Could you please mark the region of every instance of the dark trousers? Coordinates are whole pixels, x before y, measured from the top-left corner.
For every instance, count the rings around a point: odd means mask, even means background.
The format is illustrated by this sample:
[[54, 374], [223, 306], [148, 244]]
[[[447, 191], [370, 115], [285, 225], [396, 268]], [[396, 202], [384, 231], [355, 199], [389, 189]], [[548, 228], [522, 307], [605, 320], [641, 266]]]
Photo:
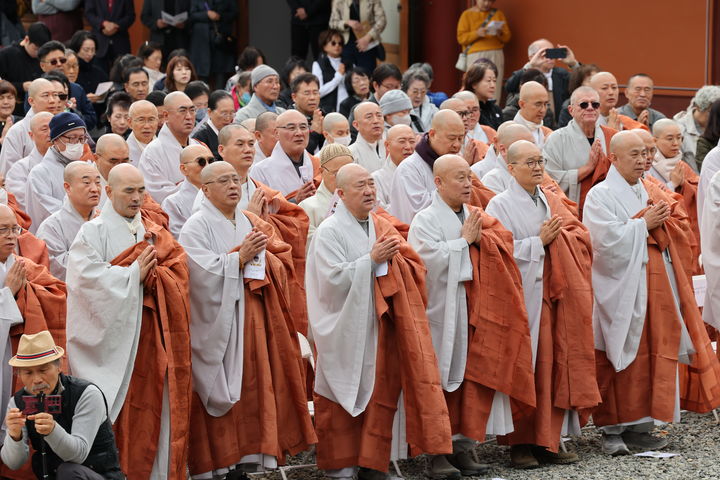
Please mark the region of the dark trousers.
[[70, 462], [64, 462], [57, 468], [56, 480], [104, 480], [104, 477], [89, 468], [79, 464]]
[[377, 65], [378, 47], [373, 48], [364, 52], [360, 52], [357, 48], [355, 42], [351, 41], [343, 47], [342, 58], [343, 63], [363, 68], [368, 74], [368, 76], [372, 76], [372, 74]]
[[318, 39], [321, 32], [328, 29], [328, 25], [305, 25], [291, 24], [291, 54], [305, 60], [308, 53], [308, 46], [310, 46], [314, 60], [316, 60], [321, 53], [321, 49], [318, 43]]

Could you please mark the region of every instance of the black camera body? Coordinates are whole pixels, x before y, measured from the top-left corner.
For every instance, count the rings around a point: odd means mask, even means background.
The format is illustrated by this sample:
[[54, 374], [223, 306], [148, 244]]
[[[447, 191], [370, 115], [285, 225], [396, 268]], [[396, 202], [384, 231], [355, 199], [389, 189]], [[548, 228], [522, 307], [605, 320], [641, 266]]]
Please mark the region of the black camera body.
[[23, 397], [24, 407], [22, 412], [25, 416], [40, 413], [60, 414], [62, 411], [62, 399], [61, 395], [46, 395], [43, 393], [36, 395], [24, 395]]

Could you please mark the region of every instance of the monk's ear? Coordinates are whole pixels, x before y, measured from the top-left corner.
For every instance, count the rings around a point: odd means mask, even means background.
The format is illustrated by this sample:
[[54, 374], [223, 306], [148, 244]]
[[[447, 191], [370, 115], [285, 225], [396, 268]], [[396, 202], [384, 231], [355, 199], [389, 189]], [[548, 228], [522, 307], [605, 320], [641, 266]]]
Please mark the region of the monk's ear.
[[519, 100], [518, 103], [520, 109], [524, 108], [525, 104], [526, 106], [526, 101], [522, 100]]
[[358, 128], [358, 124], [357, 120], [353, 120], [352, 125], [357, 131]]
[[437, 189], [438, 188], [441, 186], [442, 181], [440, 177], [439, 176], [435, 176], [434, 179], [434, 183]]
[[223, 153], [225, 148], [224, 145], [220, 144], [219, 146], [218, 144], [218, 153], [222, 158], [222, 153]]
[[64, 182], [63, 185], [63, 187], [67, 194], [68, 192], [69, 194], [70, 184], [68, 182]]
[[109, 184], [105, 186], [106, 195], [109, 197], [110, 197], [112, 192], [112, 188]]
[[296, 93], [291, 93], [291, 98], [294, 104], [295, 102], [296, 104]]

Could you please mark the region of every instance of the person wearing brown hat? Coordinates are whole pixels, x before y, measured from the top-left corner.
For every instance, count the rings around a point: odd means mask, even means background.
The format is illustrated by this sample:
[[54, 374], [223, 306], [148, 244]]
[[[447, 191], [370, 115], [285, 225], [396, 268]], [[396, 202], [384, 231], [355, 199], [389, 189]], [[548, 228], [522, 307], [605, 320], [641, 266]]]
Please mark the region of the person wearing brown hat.
[[118, 453], [104, 395], [97, 386], [84, 380], [63, 374], [60, 363], [64, 353], [63, 348], [56, 345], [49, 330], [30, 335], [23, 335], [20, 339], [17, 354], [7, 362], [14, 368], [23, 387], [13, 395], [8, 408], [6, 418], [7, 431], [0, 457], [3, 463], [15, 471], [24, 465], [29, 455], [28, 441], [35, 451], [32, 458], [33, 471], [38, 479], [47, 476], [58, 480], [75, 479], [94, 480], [107, 479], [118, 480], [126, 478], [120, 469]]

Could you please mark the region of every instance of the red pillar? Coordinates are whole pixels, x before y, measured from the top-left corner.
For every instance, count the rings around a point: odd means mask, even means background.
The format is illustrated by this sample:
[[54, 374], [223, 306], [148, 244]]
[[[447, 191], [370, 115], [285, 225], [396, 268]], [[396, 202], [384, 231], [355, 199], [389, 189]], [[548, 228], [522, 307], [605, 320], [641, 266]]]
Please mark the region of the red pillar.
[[421, 37], [422, 53], [420, 61], [427, 62], [432, 65], [434, 72], [433, 91], [443, 91], [451, 95], [459, 89], [462, 73], [454, 68], [460, 49], [456, 39], [456, 33], [457, 23], [461, 13], [466, 7], [464, 1], [452, 0], [426, 0], [421, 2], [422, 10], [422, 30], [418, 33]]

